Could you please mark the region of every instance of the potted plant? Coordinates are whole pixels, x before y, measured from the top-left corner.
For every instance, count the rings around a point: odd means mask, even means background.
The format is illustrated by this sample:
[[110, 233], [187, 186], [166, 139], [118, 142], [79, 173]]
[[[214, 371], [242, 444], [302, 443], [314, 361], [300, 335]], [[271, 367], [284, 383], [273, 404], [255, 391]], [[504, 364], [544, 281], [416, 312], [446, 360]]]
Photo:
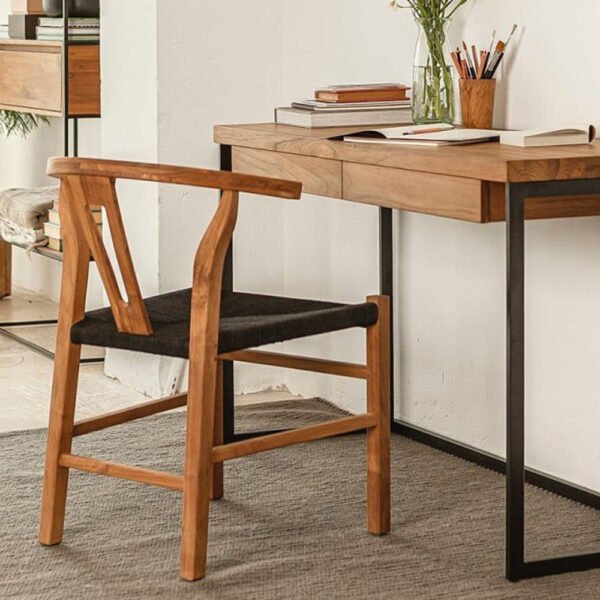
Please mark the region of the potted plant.
[[45, 117], [41, 116], [37, 116], [32, 114], [6, 110], [0, 110], [0, 135], [10, 136], [11, 135], [20, 135], [25, 137], [42, 123], [48, 124], [49, 120]]
[[453, 75], [451, 66], [450, 47], [448, 36], [448, 28], [452, 17], [468, 0], [391, 0], [392, 7], [399, 9], [411, 9], [419, 28], [419, 33], [413, 67], [413, 120], [420, 124], [442, 122], [453, 123], [455, 115]]

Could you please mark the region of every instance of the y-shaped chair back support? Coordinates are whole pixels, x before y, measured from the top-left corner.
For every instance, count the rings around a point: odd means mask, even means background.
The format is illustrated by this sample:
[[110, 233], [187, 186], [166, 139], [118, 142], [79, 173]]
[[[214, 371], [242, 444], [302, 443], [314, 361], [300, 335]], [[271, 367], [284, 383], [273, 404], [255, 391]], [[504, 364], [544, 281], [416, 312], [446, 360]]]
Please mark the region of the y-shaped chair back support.
[[[213, 300], [218, 297], [225, 255], [236, 224], [239, 191], [291, 199], [299, 198], [302, 184], [273, 179], [199, 169], [84, 159], [55, 158], [49, 161], [48, 174], [61, 178], [60, 210], [65, 242], [70, 248], [65, 250], [65, 260], [73, 262], [73, 256], [91, 255], [96, 263], [109, 300], [118, 332], [149, 336], [152, 329], [140, 290], [130, 252], [117, 197], [115, 184], [117, 179], [129, 179], [221, 189], [223, 193], [221, 202], [201, 242], [195, 261], [195, 285], [201, 281], [206, 292]], [[127, 296], [123, 298], [100, 231], [93, 218], [92, 208], [98, 206], [105, 209], [116, 258]], [[71, 237], [75, 242], [69, 244]]]

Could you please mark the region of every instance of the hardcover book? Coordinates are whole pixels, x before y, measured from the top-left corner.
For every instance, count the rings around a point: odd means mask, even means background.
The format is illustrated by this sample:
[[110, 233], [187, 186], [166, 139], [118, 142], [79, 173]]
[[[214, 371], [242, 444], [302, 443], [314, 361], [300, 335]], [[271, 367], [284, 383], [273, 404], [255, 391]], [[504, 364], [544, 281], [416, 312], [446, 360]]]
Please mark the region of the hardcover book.
[[316, 90], [315, 95], [315, 99], [322, 101], [343, 103], [352, 102], [399, 101], [408, 99], [407, 93], [410, 88], [404, 85], [395, 83], [391, 84], [342, 85], [340, 86], [333, 86]]

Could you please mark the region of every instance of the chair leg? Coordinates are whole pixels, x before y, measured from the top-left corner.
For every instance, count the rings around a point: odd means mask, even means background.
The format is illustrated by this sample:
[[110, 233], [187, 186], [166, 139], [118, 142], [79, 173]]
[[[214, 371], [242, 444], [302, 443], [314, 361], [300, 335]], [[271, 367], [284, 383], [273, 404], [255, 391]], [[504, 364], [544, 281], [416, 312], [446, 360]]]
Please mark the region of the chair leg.
[[12, 292], [12, 246], [3, 240], [0, 240], [0, 298], [10, 296]]
[[190, 367], [190, 384], [188, 394], [188, 405], [185, 460], [184, 473], [182, 539], [180, 574], [183, 580], [194, 581], [203, 578], [206, 571], [209, 513], [213, 466], [212, 461], [213, 435], [215, 420], [215, 402], [217, 387], [217, 362], [216, 355], [212, 357], [203, 357], [197, 362], [191, 356]]
[[367, 411], [377, 416], [377, 425], [367, 431], [368, 477], [368, 531], [378, 536], [390, 532], [390, 367], [390, 334], [389, 330], [390, 314], [389, 298], [384, 296], [368, 297], [369, 302], [377, 304], [379, 311], [379, 317], [377, 323], [367, 329]]
[[[217, 369], [216, 385], [215, 394], [215, 411], [213, 441], [213, 446], [222, 445], [224, 440], [223, 433], [223, 362], [218, 360]], [[211, 499], [216, 500], [223, 498], [224, 494], [224, 464], [222, 463], [214, 463], [212, 467], [212, 476]]]
[[39, 538], [42, 545], [55, 545], [61, 543], [63, 536], [69, 470], [59, 465], [60, 455], [71, 451], [81, 350], [81, 346], [70, 343], [68, 327], [65, 334], [59, 331], [55, 360], [46, 457]]

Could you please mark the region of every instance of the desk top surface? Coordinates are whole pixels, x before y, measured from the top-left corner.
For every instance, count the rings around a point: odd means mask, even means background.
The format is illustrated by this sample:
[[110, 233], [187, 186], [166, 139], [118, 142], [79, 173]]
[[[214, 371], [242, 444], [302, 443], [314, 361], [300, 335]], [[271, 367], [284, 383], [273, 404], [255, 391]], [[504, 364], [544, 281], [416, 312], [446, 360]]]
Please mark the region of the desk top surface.
[[587, 145], [538, 148], [520, 148], [491, 143], [439, 148], [400, 147], [396, 145], [368, 144], [355, 144], [330, 140], [329, 138], [358, 131], [365, 128], [328, 128], [310, 129], [266, 123], [242, 125], [221, 125], [215, 127], [215, 142], [222, 144], [316, 157], [326, 159], [399, 168], [407, 170], [497, 182], [527, 182], [574, 179], [600, 178], [600, 141]]

